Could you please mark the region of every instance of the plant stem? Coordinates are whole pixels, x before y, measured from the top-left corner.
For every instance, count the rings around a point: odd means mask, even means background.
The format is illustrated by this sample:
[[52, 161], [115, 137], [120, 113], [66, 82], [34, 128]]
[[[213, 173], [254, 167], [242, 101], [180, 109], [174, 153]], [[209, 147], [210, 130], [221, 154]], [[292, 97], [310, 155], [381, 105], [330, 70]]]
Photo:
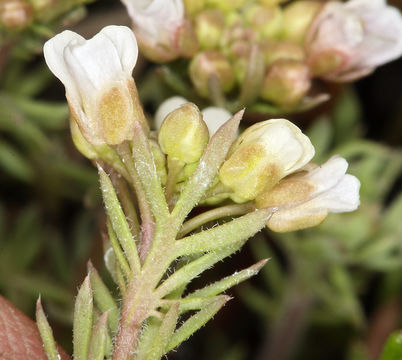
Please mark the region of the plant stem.
[[172, 199], [177, 181], [178, 176], [183, 168], [184, 168], [185, 164], [181, 161], [179, 159], [168, 157], [168, 175], [165, 190], [165, 197], [170, 209], [172, 208], [174, 204], [172, 204]]
[[178, 238], [180, 238], [199, 227], [208, 222], [212, 221], [217, 220], [224, 217], [235, 216], [243, 215], [254, 210], [255, 208], [253, 202], [247, 202], [249, 203], [230, 205], [224, 206], [207, 211], [191, 219], [184, 223], [179, 233], [178, 234]]

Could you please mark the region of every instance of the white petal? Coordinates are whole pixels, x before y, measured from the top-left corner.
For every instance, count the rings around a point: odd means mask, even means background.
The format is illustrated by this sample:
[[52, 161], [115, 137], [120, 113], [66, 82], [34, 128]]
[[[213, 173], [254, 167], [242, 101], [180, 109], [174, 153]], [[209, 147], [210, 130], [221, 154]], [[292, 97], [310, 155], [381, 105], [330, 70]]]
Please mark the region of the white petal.
[[208, 107], [203, 110], [202, 111], [203, 118], [205, 122], [207, 125], [209, 132], [211, 138], [221, 126], [228, 120], [232, 117], [231, 113], [225, 109], [218, 107]]
[[163, 121], [168, 114], [182, 105], [189, 102], [184, 98], [179, 96], [175, 96], [168, 99], [161, 103], [156, 112], [154, 117], [155, 121], [155, 129], [158, 131]]

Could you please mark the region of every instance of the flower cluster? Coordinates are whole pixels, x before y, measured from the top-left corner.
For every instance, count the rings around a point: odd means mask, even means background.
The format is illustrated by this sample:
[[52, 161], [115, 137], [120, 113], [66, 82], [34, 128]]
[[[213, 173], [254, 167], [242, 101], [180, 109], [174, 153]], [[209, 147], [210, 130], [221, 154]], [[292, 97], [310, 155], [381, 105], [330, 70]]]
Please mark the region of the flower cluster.
[[[128, 9], [133, 22], [134, 29], [141, 39], [140, 44], [147, 56], [154, 61], [165, 62], [181, 56], [191, 57], [188, 72], [193, 85], [201, 97], [211, 97], [211, 86], [219, 86], [221, 91], [232, 96], [249, 83], [249, 92], [255, 92], [254, 101], [258, 97], [285, 110], [298, 109], [308, 93], [315, 77], [330, 81], [343, 82], [355, 80], [372, 72], [375, 68], [399, 57], [402, 53], [402, 18], [400, 12], [394, 7], [387, 5], [386, 0], [358, 0], [321, 2], [301, 0], [282, 6], [280, 0], [237, 1], [193, 0], [140, 1], [122, 0]], [[247, 105], [247, 99], [240, 99]]]

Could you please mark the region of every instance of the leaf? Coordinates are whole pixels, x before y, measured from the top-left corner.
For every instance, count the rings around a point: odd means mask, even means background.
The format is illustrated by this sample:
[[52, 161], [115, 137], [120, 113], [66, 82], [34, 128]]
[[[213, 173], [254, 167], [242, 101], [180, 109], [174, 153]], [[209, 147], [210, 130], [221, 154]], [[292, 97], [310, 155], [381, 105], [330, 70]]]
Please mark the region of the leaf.
[[76, 299], [74, 311], [73, 332], [73, 342], [74, 360], [87, 360], [92, 328], [93, 314], [93, 301], [92, 292], [89, 275], [85, 279], [79, 291]]
[[169, 342], [176, 327], [179, 315], [179, 302], [177, 302], [171, 306], [169, 310], [166, 314], [159, 329], [158, 334], [154, 339], [154, 344], [149, 354], [146, 359], [149, 360], [160, 360], [167, 351], [166, 349]]
[[[120, 244], [123, 249], [128, 260], [132, 271], [139, 273], [141, 268], [138, 254], [134, 239], [132, 235], [124, 213], [121, 207], [112, 183], [109, 177], [102, 168], [98, 164], [98, 169], [102, 193], [106, 211], [108, 215], [114, 231]], [[115, 250], [116, 255], [117, 257], [117, 252]]]
[[91, 262], [88, 262], [88, 268], [89, 276], [94, 299], [96, 305], [102, 313], [108, 313], [108, 318], [109, 328], [114, 335], [117, 331], [120, 315], [118, 307], [111, 294], [99, 275], [97, 271], [93, 266]]
[[154, 317], [149, 317], [146, 321], [142, 331], [140, 340], [139, 344], [137, 348], [136, 357], [137, 360], [145, 360], [147, 355], [151, 350], [153, 343], [157, 336], [160, 327], [162, 322], [161, 320]]
[[234, 243], [246, 240], [262, 229], [273, 213], [274, 209], [272, 208], [265, 208], [267, 209], [256, 210], [229, 222], [211, 229], [200, 232], [187, 237], [180, 240], [176, 241], [175, 245], [178, 256], [194, 254], [197, 253], [210, 251], [229, 246]]
[[43, 344], [46, 353], [49, 360], [59, 360], [60, 356], [57, 350], [56, 343], [53, 336], [53, 332], [47, 320], [41, 304], [41, 299], [39, 298], [36, 305], [36, 320], [37, 324]]
[[211, 139], [195, 171], [186, 183], [178, 200], [172, 212], [171, 216], [174, 221], [173, 227], [178, 231], [187, 215], [200, 200], [214, 179], [221, 165], [225, 159], [230, 147], [237, 135], [237, 130], [241, 119], [245, 111], [243, 110], [237, 113], [220, 128]]
[[88, 360], [103, 360], [106, 353], [106, 348], [108, 333], [108, 312], [104, 312], [97, 322], [92, 331], [88, 354]]
[[34, 171], [31, 165], [19, 151], [5, 142], [0, 141], [0, 167], [10, 175], [16, 178], [21, 181], [29, 183], [34, 180]]
[[195, 332], [207, 323], [226, 303], [226, 302], [230, 300], [230, 296], [221, 295], [218, 300], [210, 304], [192, 316], [181, 325], [176, 331], [169, 342], [167, 347], [167, 351], [172, 350], [188, 338]]
[[402, 357], [402, 331], [400, 330], [391, 334], [386, 343], [380, 358], [380, 360], [400, 360]]

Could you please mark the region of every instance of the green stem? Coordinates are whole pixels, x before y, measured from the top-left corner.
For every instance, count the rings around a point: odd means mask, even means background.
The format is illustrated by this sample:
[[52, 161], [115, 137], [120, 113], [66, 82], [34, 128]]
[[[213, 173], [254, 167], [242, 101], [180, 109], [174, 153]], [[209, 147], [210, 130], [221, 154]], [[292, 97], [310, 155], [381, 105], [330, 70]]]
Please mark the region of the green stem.
[[212, 221], [217, 220], [224, 217], [234, 216], [238, 216], [243, 215], [252, 211], [255, 209], [254, 205], [252, 202], [241, 204], [229, 205], [213, 209], [205, 212], [191, 219], [184, 223], [178, 235], [178, 239], [182, 237], [206, 223]]
[[166, 185], [165, 190], [165, 197], [170, 209], [173, 207], [173, 199], [172, 199], [177, 181], [177, 179], [181, 171], [184, 167], [185, 165], [181, 160], [174, 158], [168, 157], [168, 173]]

